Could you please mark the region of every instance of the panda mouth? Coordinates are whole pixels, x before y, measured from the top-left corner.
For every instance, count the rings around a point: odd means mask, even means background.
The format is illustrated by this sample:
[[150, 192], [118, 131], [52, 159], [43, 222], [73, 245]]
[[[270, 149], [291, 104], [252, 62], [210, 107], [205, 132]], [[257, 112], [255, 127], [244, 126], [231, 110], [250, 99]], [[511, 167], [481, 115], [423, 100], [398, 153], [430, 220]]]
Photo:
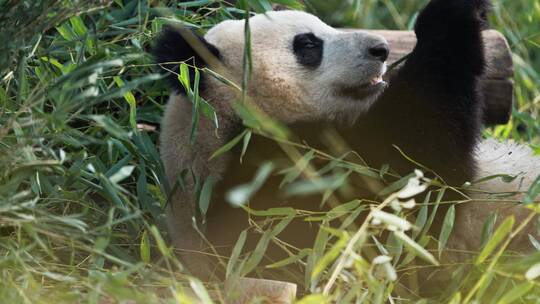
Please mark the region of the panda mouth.
[[380, 92], [388, 86], [382, 75], [377, 75], [379, 76], [374, 77], [367, 82], [357, 86], [343, 87], [338, 90], [339, 95], [352, 98], [356, 100], [363, 99], [376, 94]]
[[373, 78], [369, 81], [369, 85], [377, 85], [381, 83], [385, 83], [385, 81], [383, 79], [382, 75], [378, 75], [380, 76], [377, 76]]
[[356, 89], [363, 90], [368, 90], [374, 87], [382, 86], [386, 86], [386, 82], [384, 80], [382, 75], [377, 75], [379, 76], [374, 77], [367, 82], [360, 85], [361, 86], [356, 87]]

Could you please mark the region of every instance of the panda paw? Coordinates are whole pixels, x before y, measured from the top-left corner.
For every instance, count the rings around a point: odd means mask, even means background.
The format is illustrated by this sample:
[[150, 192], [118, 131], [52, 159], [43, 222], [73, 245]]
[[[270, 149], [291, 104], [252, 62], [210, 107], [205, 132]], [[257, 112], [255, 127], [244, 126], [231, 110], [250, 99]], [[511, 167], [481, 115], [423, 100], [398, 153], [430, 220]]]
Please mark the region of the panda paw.
[[[449, 31], [454, 31], [454, 28], [465, 28], [482, 30], [487, 27], [488, 14], [492, 6], [490, 0], [431, 0], [428, 4], [420, 13], [415, 26], [415, 30], [419, 38], [429, 33], [440, 35], [444, 35]], [[466, 23], [473, 26], [464, 26]]]

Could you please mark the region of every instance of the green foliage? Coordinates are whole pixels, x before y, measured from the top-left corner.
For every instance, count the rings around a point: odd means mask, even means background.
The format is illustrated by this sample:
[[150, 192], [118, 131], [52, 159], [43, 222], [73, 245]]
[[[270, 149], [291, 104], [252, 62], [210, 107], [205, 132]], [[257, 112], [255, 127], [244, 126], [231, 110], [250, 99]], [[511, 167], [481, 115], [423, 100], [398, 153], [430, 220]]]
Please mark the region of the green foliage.
[[[103, 303], [107, 301], [147, 303], [186, 302], [188, 288], [200, 299], [209, 303], [211, 294], [200, 281], [186, 276], [183, 267], [167, 244], [163, 210], [171, 185], [167, 184], [156, 144], [158, 133], [151, 127], [159, 123], [168, 92], [145, 50], [164, 23], [174, 22], [203, 31], [223, 20], [250, 16], [244, 9], [263, 12], [278, 4], [299, 8], [304, 6], [293, 0], [261, 0], [239, 1], [236, 7], [223, 0], [174, 1], [118, 0], [111, 1], [43, 0], [22, 1], [0, 0], [0, 176], [0, 298], [2, 303]], [[401, 302], [421, 300], [416, 293], [401, 290], [394, 274], [415, 271], [414, 257], [418, 255], [434, 265], [438, 263], [435, 252], [443, 250], [454, 225], [454, 208], [447, 211], [439, 243], [433, 244], [427, 234], [439, 206], [447, 188], [435, 189], [427, 195], [413, 224], [406, 219], [410, 212], [406, 204], [395, 199], [412, 178], [423, 184], [430, 181], [412, 175], [388, 184], [381, 192], [382, 202], [351, 201], [323, 214], [309, 214], [290, 208], [246, 211], [270, 224], [258, 228], [260, 238], [254, 252], [243, 252], [246, 234], [240, 235], [232, 257], [224, 264], [229, 278], [256, 272], [270, 242], [282, 246], [289, 256], [266, 267], [276, 268], [295, 263], [305, 268], [305, 277], [294, 277], [308, 295], [300, 303], [343, 302]], [[439, 295], [439, 302], [481, 299], [483, 303], [535, 302], [539, 300], [537, 276], [540, 256], [536, 254], [507, 261], [505, 248], [518, 223], [509, 218], [495, 230], [495, 214], [486, 223], [482, 239], [483, 249], [473, 266], [459, 268], [454, 272], [455, 283]], [[535, 0], [504, 1], [496, 0], [492, 23], [509, 38], [516, 65], [516, 105], [511, 123], [485, 131], [487, 135], [540, 144], [540, 124], [536, 118], [540, 113], [540, 4]], [[322, 201], [331, 203], [335, 192], [347, 188], [349, 178], [391, 179], [388, 168], [377, 170], [349, 161], [347, 157], [334, 158], [306, 147], [287, 147], [296, 164], [289, 168], [279, 168], [284, 192], [290, 195], [321, 195]], [[417, 11], [426, 0], [389, 1], [363, 0], [339, 1], [305, 0], [305, 7], [334, 25], [373, 28], [411, 29]], [[283, 141], [290, 134], [278, 124], [246, 108], [239, 108], [238, 112], [250, 128], [212, 155], [218, 157], [243, 141], [242, 154], [247, 150], [252, 134], [259, 131]], [[313, 248], [291, 248], [279, 241], [279, 235], [295, 216], [321, 226]], [[185, 73], [180, 73], [179, 81], [187, 87], [195, 105], [192, 128], [195, 139], [199, 119], [209, 119], [219, 127], [214, 108], [191, 88]], [[238, 204], [246, 203], [276, 168], [267, 162], [251, 183], [232, 190], [231, 197]], [[205, 215], [210, 203], [213, 179], [201, 181], [200, 212]], [[240, 87], [246, 88], [250, 71], [250, 51], [246, 47], [245, 76]], [[317, 171], [310, 165], [324, 160], [326, 166]], [[364, 226], [354, 227], [356, 219], [365, 217]], [[529, 192], [530, 198], [538, 193], [538, 182]]]

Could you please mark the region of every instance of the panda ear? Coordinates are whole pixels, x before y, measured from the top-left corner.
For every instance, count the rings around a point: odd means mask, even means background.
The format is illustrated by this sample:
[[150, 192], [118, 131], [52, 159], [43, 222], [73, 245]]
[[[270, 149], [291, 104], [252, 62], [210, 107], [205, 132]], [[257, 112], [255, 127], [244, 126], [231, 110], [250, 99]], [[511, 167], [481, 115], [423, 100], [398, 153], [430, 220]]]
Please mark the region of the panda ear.
[[[162, 67], [167, 75], [167, 79], [173, 91], [183, 93], [185, 93], [185, 89], [178, 79], [179, 69], [180, 64], [184, 62], [190, 66], [189, 71], [191, 85], [193, 85], [195, 74], [192, 67], [203, 68], [208, 65], [203, 58], [209, 58], [203, 53], [210, 54], [219, 59], [220, 55], [218, 49], [209, 43], [201, 36], [190, 30], [178, 28], [170, 25], [165, 25], [157, 40], [151, 50], [153, 56], [156, 63]], [[204, 90], [204, 75], [201, 75], [199, 86], [200, 90]]]

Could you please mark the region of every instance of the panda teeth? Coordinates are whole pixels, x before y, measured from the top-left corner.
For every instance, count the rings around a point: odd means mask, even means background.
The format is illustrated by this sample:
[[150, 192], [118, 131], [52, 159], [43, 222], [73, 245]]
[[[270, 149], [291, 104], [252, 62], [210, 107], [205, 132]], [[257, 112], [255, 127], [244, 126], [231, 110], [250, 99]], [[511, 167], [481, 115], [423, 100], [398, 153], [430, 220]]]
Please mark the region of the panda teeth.
[[370, 80], [370, 84], [372, 85], [376, 85], [383, 82], [383, 80], [382, 76], [377, 76]]

